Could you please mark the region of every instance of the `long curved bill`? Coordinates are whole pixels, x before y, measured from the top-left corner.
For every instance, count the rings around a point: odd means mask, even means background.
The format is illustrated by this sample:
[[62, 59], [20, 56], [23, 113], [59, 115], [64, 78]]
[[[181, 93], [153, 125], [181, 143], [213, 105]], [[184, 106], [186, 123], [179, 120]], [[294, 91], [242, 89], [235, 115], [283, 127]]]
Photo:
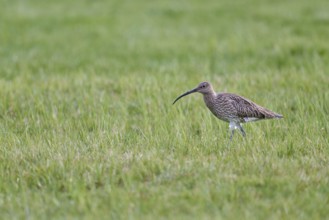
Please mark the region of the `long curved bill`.
[[189, 91], [188, 91], [176, 98], [174, 102], [172, 103], [174, 104], [181, 98], [195, 92], [197, 92], [197, 88], [193, 89]]

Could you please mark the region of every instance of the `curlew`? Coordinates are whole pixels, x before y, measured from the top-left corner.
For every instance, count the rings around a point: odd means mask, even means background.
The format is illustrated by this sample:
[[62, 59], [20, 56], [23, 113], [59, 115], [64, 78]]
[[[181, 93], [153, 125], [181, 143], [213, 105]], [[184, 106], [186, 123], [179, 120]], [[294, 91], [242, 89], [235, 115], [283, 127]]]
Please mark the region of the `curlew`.
[[173, 103], [174, 104], [181, 98], [192, 93], [198, 92], [203, 94], [203, 98], [206, 105], [213, 114], [219, 119], [229, 123], [230, 141], [234, 135], [235, 129], [239, 129], [244, 138], [246, 134], [241, 124], [265, 119], [279, 118], [283, 118], [283, 116], [279, 114], [260, 106], [253, 102], [241, 96], [235, 94], [229, 93], [216, 93], [213, 89], [211, 84], [207, 82], [202, 82], [195, 88], [180, 95]]

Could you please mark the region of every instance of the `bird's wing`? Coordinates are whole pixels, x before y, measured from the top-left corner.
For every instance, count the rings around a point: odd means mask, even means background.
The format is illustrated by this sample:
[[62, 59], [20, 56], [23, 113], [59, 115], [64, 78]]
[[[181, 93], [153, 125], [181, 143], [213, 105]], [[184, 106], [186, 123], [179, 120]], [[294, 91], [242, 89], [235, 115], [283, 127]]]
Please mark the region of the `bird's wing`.
[[252, 121], [254, 121], [267, 118], [271, 118], [275, 117], [275, 113], [271, 112], [270, 110], [266, 109], [247, 99], [243, 97], [233, 94], [228, 94], [229, 98], [231, 102], [231, 103], [236, 110], [237, 116], [240, 118], [244, 119], [245, 122]]

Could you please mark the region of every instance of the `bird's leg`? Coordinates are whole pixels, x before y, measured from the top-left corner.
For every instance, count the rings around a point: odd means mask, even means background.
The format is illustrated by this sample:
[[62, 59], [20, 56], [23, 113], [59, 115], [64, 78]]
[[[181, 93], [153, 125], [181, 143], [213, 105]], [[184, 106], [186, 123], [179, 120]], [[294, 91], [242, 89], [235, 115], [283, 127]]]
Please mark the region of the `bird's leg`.
[[236, 128], [236, 124], [234, 122], [230, 122], [229, 126], [229, 130], [231, 134], [230, 137], [230, 141], [232, 141], [235, 131]]
[[235, 131], [234, 128], [232, 131], [231, 129], [230, 141], [232, 141]]
[[238, 124], [238, 126], [240, 130], [240, 132], [241, 132], [243, 137], [245, 138], [246, 136], [246, 134], [241, 124]]

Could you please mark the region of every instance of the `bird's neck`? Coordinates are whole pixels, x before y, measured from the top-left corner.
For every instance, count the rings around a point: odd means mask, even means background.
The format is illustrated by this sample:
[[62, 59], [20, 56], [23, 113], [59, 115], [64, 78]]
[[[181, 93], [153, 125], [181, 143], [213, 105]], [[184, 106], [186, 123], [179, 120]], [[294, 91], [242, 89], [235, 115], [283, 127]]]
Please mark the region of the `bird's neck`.
[[203, 94], [203, 98], [206, 105], [210, 110], [214, 115], [216, 111], [215, 107], [216, 93], [214, 92], [210, 93], [212, 92]]
[[213, 90], [208, 93], [204, 93], [203, 96], [204, 100], [206, 104], [214, 101], [212, 100], [215, 100], [216, 94]]

